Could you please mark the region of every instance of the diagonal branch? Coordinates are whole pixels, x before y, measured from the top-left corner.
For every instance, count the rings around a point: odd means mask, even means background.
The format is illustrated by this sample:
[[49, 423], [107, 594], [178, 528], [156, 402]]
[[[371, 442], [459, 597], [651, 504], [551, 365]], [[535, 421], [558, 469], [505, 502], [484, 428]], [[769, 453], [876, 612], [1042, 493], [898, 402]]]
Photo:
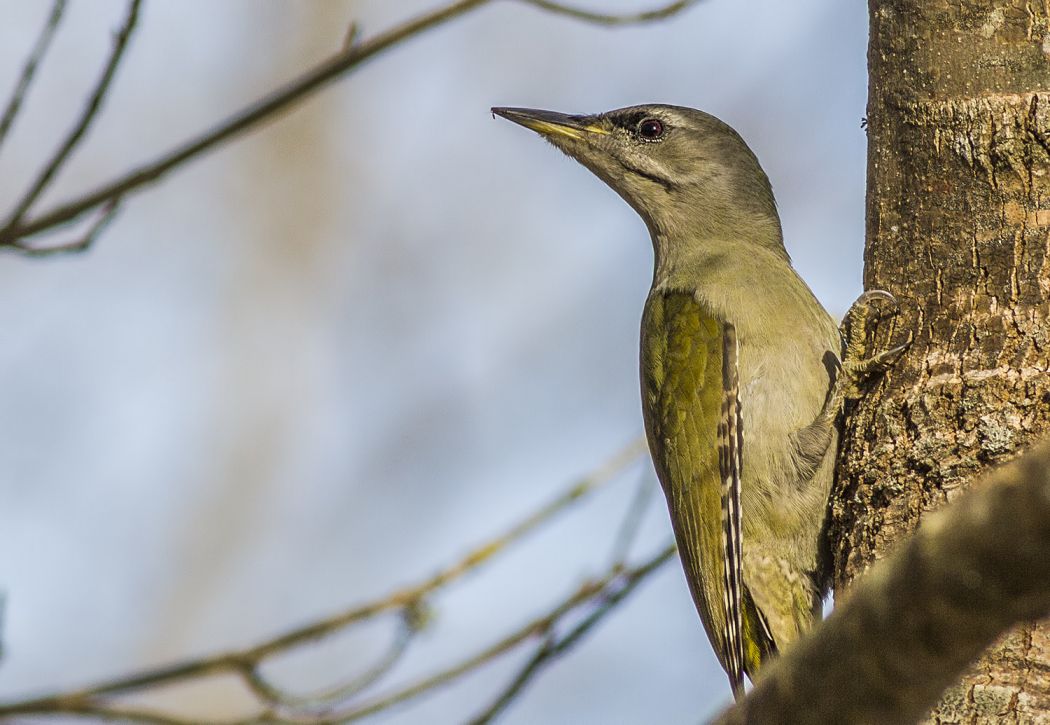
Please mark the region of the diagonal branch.
[[[265, 705], [283, 708], [317, 703], [285, 693], [262, 677], [258, 669], [264, 661], [298, 646], [329, 636], [346, 627], [390, 612], [399, 612], [410, 628], [422, 628], [422, 608], [427, 597], [439, 589], [473, 571], [609, 482], [624, 468], [639, 458], [646, 448], [644, 440], [637, 439], [612, 456], [608, 461], [499, 535], [471, 551], [467, 555], [418, 584], [394, 592], [386, 597], [289, 631], [251, 647], [134, 674], [89, 687], [0, 705], [0, 719], [14, 714], [95, 712], [107, 706], [99, 702], [105, 697], [225, 674], [235, 674]], [[182, 722], [177, 718], [155, 712], [139, 721], [164, 722]], [[332, 690], [337, 697], [362, 689], [354, 683]], [[376, 668], [379, 673], [365, 684], [370, 684], [387, 669], [381, 662]], [[326, 722], [310, 715], [303, 723]], [[613, 577], [619, 572], [613, 568], [608, 576]], [[400, 699], [416, 696], [410, 693]], [[293, 717], [289, 722], [301, 722]]]
[[344, 683], [305, 695], [288, 692], [274, 684], [262, 675], [258, 666], [248, 668], [244, 675], [249, 688], [264, 702], [288, 709], [317, 711], [332, 707], [334, 703], [344, 702], [378, 682], [399, 663], [417, 633], [425, 627], [427, 618], [421, 606], [406, 610], [391, 642], [385, 653], [365, 672]]
[[[439, 672], [424, 678], [390, 695], [332, 716], [334, 721], [350, 722], [387, 709], [432, 690], [478, 668], [533, 638], [550, 635], [561, 620], [582, 607], [597, 601], [599, 606], [556, 645], [542, 644], [540, 651], [551, 651], [541, 659], [545, 661], [566, 649], [612, 610], [616, 604], [631, 593], [639, 583], [673, 556], [676, 549], [672, 544], [638, 566], [619, 573], [621, 567], [612, 568], [596, 581], [584, 583], [569, 597], [538, 618], [477, 653]], [[537, 669], [538, 664], [524, 676], [520, 685], [507, 695], [506, 702], [510, 701]]]
[[64, 13], [67, 0], [54, 0], [51, 11], [29, 55], [26, 60], [16, 85], [0, 119], [0, 145], [1, 147], [15, 120], [34, 77], [37, 69], [47, 52]]
[[[612, 582], [593, 611], [562, 637], [551, 637], [541, 646], [519, 671], [511, 682], [483, 712], [470, 721], [471, 725], [486, 725], [494, 720], [514, 700], [541, 669], [566, 652], [588, 633], [623, 600], [631, 594], [644, 579], [674, 557], [677, 550], [675, 545], [671, 544], [641, 565], [626, 571], [618, 582]], [[624, 565], [620, 564], [613, 570], [620, 570]]]
[[[338, 53], [284, 86], [263, 97], [204, 132], [154, 159], [82, 195], [25, 220], [23, 216], [40, 192], [28, 195], [0, 230], [0, 245], [18, 249], [15, 241], [45, 232], [72, 221], [95, 208], [117, 198], [123, 198], [159, 180], [171, 171], [222, 143], [275, 118], [279, 113], [386, 50], [485, 5], [491, 4], [494, 0], [456, 0], [359, 43], [350, 42]], [[621, 15], [611, 15], [582, 11], [545, 0], [515, 0], [582, 21], [607, 25], [648, 22], [668, 17], [685, 9], [698, 0], [676, 1], [650, 11]], [[357, 30], [352, 26], [347, 40], [353, 41]]]
[[612, 583], [611, 575], [625, 572], [631, 547], [640, 529], [641, 521], [656, 485], [647, 471], [640, 479], [639, 484], [616, 533], [613, 544], [613, 557], [609, 568], [610, 584], [603, 593], [593, 611], [562, 637], [552, 633], [534, 653], [506, 687], [483, 712], [470, 721], [472, 725], [485, 725], [493, 720], [508, 707], [511, 703], [538, 674], [542, 668], [564, 653], [575, 644], [619, 604], [650, 573], [674, 556], [677, 547], [672, 544], [643, 565], [627, 572], [616, 584]]
[[[45, 166], [34, 183], [17, 204], [6, 225], [10, 227], [17, 227], [30, 208], [50, 184], [79, 144], [99, 111], [126, 50], [129, 39], [137, 23], [141, 0], [131, 0], [123, 26], [116, 36], [112, 50], [101, 75], [79, 119], [51, 159]], [[109, 197], [106, 201], [114, 201], [118, 196]]]
[[516, 524], [506, 532], [474, 550], [457, 562], [418, 585], [395, 593], [376, 603], [353, 609], [331, 618], [293, 630], [245, 653], [251, 658], [259, 659], [275, 652], [325, 636], [347, 625], [389, 610], [417, 604], [434, 591], [473, 570], [607, 482], [624, 467], [639, 457], [646, 449], [645, 442], [639, 438], [623, 449], [588, 476], [584, 477], [558, 496]]
[[1050, 443], [1043, 443], [1013, 463], [995, 470], [959, 501], [926, 518], [914, 536], [889, 557], [872, 566], [827, 619], [761, 674], [751, 694], [716, 720], [719, 725], [789, 721], [801, 725], [834, 722], [873, 723], [909, 723], [919, 721], [974, 659], [1001, 634], [1018, 623], [1036, 620], [1050, 613]]
[[607, 13], [602, 13], [580, 9], [550, 0], [518, 0], [544, 10], [579, 20], [600, 25], [615, 26], [650, 22], [667, 18], [682, 11], [700, 0], [680, 0], [649, 10], [623, 14]]
[[659, 485], [653, 478], [653, 472], [652, 468], [647, 468], [639, 479], [636, 490], [629, 503], [613, 542], [611, 561], [614, 565], [618, 564], [622, 565], [627, 559], [631, 548], [641, 528], [644, 517], [653, 496], [658, 489]]
[[265, 96], [196, 137], [153, 160], [87, 194], [46, 212], [25, 223], [8, 224], [0, 233], [0, 244], [22, 237], [31, 236], [73, 220], [89, 210], [111, 198], [125, 195], [161, 178], [170, 171], [221, 143], [275, 117], [277, 113], [299, 101], [381, 52], [426, 30], [442, 24], [492, 0], [460, 0], [420, 16], [362, 43], [350, 46], [283, 87]]
[[96, 219], [81, 236], [67, 242], [42, 246], [30, 245], [21, 239], [14, 241], [13, 246], [26, 256], [35, 257], [41, 257], [81, 252], [91, 247], [105, 229], [111, 223], [119, 209], [120, 199], [115, 197], [102, 206]]

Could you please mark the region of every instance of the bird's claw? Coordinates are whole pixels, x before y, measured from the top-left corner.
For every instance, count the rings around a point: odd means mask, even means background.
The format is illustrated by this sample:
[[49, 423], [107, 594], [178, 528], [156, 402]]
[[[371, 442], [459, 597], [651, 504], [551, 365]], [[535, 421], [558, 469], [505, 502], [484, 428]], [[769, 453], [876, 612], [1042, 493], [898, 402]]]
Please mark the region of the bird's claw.
[[[896, 362], [912, 343], [911, 335], [905, 343], [865, 358], [867, 338], [870, 328], [881, 319], [895, 315], [899, 309], [899, 304], [893, 295], [883, 290], [869, 290], [862, 294], [852, 305], [843, 320], [839, 330], [843, 345], [841, 363], [841, 370], [835, 385], [837, 402], [841, 405], [847, 400], [859, 398], [862, 394], [862, 387], [874, 375], [882, 374]], [[889, 309], [878, 309], [887, 305]]]
[[892, 306], [894, 313], [899, 308], [899, 304], [895, 297], [887, 291], [879, 289], [865, 291], [854, 303], [852, 307], [858, 304], [869, 304], [874, 300], [880, 300], [888, 302]]

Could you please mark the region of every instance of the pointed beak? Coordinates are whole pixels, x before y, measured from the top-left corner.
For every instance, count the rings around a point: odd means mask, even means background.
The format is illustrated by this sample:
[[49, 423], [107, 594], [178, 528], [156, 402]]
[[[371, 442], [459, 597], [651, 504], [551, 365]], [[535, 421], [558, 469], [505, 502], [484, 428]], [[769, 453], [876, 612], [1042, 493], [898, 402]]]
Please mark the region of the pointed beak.
[[605, 135], [609, 132], [597, 124], [594, 117], [570, 115], [556, 112], [534, 109], [499, 107], [493, 107], [490, 112], [547, 137], [563, 136], [582, 141], [591, 135]]

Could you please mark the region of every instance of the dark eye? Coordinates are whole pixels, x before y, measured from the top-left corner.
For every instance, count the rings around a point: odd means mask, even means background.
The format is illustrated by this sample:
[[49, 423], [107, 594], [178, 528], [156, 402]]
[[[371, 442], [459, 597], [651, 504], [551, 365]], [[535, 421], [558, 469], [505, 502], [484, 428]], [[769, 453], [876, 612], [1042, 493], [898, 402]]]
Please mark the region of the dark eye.
[[663, 124], [659, 119], [653, 118], [648, 118], [641, 121], [638, 126], [638, 135], [647, 140], [655, 140], [659, 138], [663, 135], [665, 129]]

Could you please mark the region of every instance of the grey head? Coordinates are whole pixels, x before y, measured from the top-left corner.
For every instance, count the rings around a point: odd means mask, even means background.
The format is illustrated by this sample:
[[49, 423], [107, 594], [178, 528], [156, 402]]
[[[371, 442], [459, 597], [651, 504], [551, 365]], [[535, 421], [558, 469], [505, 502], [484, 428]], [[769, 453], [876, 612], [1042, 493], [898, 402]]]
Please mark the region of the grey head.
[[654, 241], [703, 246], [705, 239], [760, 245], [787, 258], [771, 186], [754, 153], [733, 128], [708, 113], [685, 107], [651, 104], [628, 107], [594, 115], [573, 115], [533, 109], [496, 107], [491, 112], [539, 133], [560, 150], [583, 164], [628, 202], [646, 222]]

